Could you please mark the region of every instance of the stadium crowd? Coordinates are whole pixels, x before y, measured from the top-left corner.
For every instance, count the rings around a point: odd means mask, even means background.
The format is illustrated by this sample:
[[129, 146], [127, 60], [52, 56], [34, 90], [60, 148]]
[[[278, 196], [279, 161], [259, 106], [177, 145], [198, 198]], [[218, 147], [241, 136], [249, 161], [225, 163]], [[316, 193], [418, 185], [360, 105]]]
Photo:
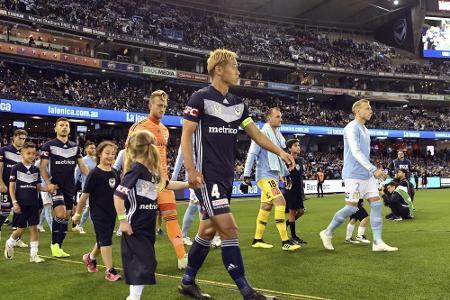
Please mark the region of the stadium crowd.
[[[0, 62], [0, 97], [8, 99], [17, 99], [23, 101], [33, 101], [126, 111], [138, 111], [143, 112], [147, 110], [147, 102], [145, 98], [151, 88], [156, 89], [148, 82], [133, 78], [99, 77], [92, 75], [68, 73], [62, 71], [43, 69]], [[337, 103], [327, 103], [285, 99], [279, 97], [257, 94], [243, 98], [248, 103], [251, 114], [258, 120], [264, 120], [264, 113], [271, 107], [277, 106], [283, 109], [283, 122], [288, 123], [342, 127], [351, 120], [352, 115], [344, 109], [336, 110]], [[449, 108], [443, 108], [433, 111], [428, 111], [424, 108], [411, 106], [412, 107], [402, 107], [395, 110], [382, 109], [377, 111], [369, 125], [370, 128], [431, 130], [450, 130]], [[181, 115], [186, 102], [195, 88], [191, 87], [163, 84], [157, 88], [165, 89], [171, 98], [167, 114], [172, 115]], [[435, 122], [437, 118], [441, 122]], [[241, 91], [236, 91], [238, 95]]]
[[285, 60], [336, 67], [388, 72], [436, 75], [446, 73], [449, 69], [446, 64], [424, 64], [403, 60], [401, 56], [394, 48], [383, 45], [370, 39], [359, 41], [342, 36], [310, 30], [297, 25], [257, 23], [224, 15], [212, 15], [208, 12], [199, 10], [148, 1], [143, 2], [124, 0], [113, 1], [55, 0], [48, 1], [40, 0], [4, 0], [0, 2], [0, 7], [44, 17], [52, 20], [66, 22], [121, 34], [172, 42], [204, 49], [209, 49], [226, 47], [235, 51], [241, 55], [246, 55], [261, 59]]

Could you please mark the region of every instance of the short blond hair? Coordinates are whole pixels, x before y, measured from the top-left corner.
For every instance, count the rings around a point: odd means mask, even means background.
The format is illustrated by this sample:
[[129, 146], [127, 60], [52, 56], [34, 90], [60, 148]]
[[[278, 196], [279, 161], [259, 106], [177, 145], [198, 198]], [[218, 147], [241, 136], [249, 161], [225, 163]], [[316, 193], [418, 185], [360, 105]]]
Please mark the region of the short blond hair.
[[150, 94], [149, 101], [152, 102], [154, 98], [159, 97], [161, 97], [161, 99], [167, 102], [169, 97], [168, 98], [168, 94], [163, 90], [156, 90]]
[[361, 99], [353, 103], [352, 108], [353, 115], [354, 114], [356, 114], [356, 110], [359, 109], [360, 106], [364, 103], [370, 104], [370, 101], [366, 99]]
[[209, 56], [207, 60], [207, 70], [209, 75], [212, 76], [214, 75], [214, 70], [217, 65], [220, 65], [228, 62], [228, 60], [233, 59], [237, 59], [237, 55], [235, 52], [225, 49], [215, 49], [209, 53]]

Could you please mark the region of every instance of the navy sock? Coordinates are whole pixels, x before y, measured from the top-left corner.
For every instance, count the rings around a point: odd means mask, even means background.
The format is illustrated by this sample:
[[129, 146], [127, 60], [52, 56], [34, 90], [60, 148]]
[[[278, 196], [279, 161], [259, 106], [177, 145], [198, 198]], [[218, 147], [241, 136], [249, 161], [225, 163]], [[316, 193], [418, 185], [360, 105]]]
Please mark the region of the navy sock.
[[60, 244], [59, 237], [60, 227], [59, 218], [55, 217], [53, 217], [52, 228], [52, 244]]
[[208, 254], [210, 249], [211, 241], [205, 240], [201, 238], [197, 235], [190, 249], [188, 256], [188, 265], [186, 269], [182, 279], [182, 283], [186, 285], [190, 285], [195, 283], [195, 279], [198, 271], [204, 262]]
[[68, 227], [68, 220], [66, 219], [61, 219], [60, 228], [60, 234], [59, 232], [60, 237], [59, 242], [61, 248], [66, 235]]
[[253, 289], [245, 277], [245, 271], [242, 257], [241, 252], [239, 246], [238, 239], [232, 239], [230, 240], [222, 240], [222, 259], [225, 267], [232, 278], [235, 282], [241, 293], [244, 298], [248, 297], [252, 293]]

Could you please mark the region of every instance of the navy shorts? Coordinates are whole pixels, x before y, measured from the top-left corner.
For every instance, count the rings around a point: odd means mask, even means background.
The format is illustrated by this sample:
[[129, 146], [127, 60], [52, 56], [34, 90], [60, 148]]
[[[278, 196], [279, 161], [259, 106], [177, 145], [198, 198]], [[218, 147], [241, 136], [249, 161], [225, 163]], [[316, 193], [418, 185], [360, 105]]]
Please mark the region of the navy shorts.
[[359, 207], [357, 212], [350, 216], [350, 219], [354, 219], [360, 221], [361, 221], [367, 217], [369, 216], [367, 212], [363, 206]]
[[303, 193], [299, 192], [301, 193], [284, 192], [283, 195], [286, 201], [286, 209], [287, 213], [290, 209], [294, 210], [299, 209], [304, 209], [303, 197]]
[[96, 236], [96, 239], [98, 247], [102, 247], [111, 246], [112, 244], [112, 238], [115, 225], [115, 215], [113, 218], [109, 219], [105, 218], [101, 218], [91, 217], [93, 224]]
[[130, 237], [124, 233], [121, 239], [121, 246], [122, 264], [124, 272], [126, 285], [151, 285], [156, 284], [155, 271], [156, 271], [157, 263], [155, 253], [154, 244], [155, 240], [151, 236], [138, 232], [134, 232]]
[[202, 219], [205, 220], [217, 215], [223, 214], [230, 213], [230, 200], [232, 192], [232, 184], [227, 184], [223, 182], [215, 182], [209, 181], [202, 185], [200, 189], [195, 190], [195, 193], [198, 199], [202, 209]]
[[1, 193], [0, 204], [0, 210], [8, 213], [8, 215], [11, 210], [12, 208], [12, 202], [8, 193]]
[[74, 203], [75, 199], [75, 195], [71, 193], [69, 193], [60, 188], [61, 189], [57, 189], [51, 196], [53, 205], [52, 203], [53, 208], [54, 208], [61, 205], [65, 205], [66, 210], [72, 210]]
[[19, 214], [15, 213], [14, 215], [13, 226], [15, 227], [22, 228], [26, 228], [29, 226], [38, 225], [40, 216], [39, 211], [39, 207], [37, 206], [33, 206], [21, 205], [19, 204], [21, 208], [21, 213]]

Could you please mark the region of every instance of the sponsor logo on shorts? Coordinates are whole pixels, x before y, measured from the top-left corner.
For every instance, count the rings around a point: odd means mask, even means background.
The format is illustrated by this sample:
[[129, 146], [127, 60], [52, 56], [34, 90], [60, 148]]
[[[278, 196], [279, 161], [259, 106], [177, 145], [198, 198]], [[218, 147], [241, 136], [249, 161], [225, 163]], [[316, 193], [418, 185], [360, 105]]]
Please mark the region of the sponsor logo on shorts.
[[229, 203], [228, 199], [224, 198], [225, 199], [220, 199], [211, 201], [212, 207], [215, 209], [219, 209], [229, 207]]
[[76, 162], [73, 160], [63, 160], [59, 161], [55, 161], [55, 165], [74, 165]]

